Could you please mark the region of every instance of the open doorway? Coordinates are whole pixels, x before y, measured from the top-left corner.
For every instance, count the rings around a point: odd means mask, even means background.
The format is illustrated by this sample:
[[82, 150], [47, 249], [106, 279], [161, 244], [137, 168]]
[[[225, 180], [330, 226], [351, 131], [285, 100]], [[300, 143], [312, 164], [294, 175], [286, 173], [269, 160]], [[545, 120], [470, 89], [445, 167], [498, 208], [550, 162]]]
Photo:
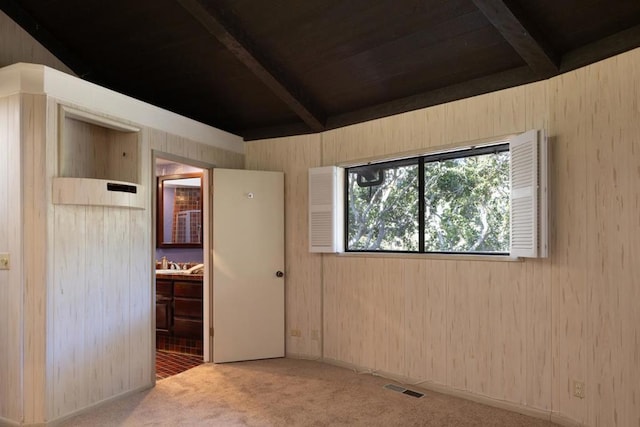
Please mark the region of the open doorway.
[[155, 333], [156, 379], [162, 379], [198, 365], [208, 359], [205, 355], [204, 329], [209, 320], [206, 311], [205, 258], [204, 251], [206, 227], [204, 211], [208, 197], [204, 183], [206, 173], [204, 169], [178, 161], [157, 157], [155, 161], [156, 191], [155, 197], [156, 203], [155, 292], [156, 328]]

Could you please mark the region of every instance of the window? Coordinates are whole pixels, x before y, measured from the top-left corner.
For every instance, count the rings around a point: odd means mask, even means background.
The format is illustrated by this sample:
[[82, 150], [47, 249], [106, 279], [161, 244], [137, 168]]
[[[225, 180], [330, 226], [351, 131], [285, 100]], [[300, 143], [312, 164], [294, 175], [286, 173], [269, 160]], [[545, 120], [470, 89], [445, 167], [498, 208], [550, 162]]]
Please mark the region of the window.
[[510, 160], [509, 143], [501, 144], [347, 168], [345, 172], [345, 247], [347, 251], [371, 251], [394, 252], [493, 254], [506, 255], [510, 253]]
[[511, 137], [507, 142], [390, 161], [363, 164], [349, 167], [323, 166], [309, 169], [309, 251], [315, 253], [370, 252], [471, 254], [506, 255], [512, 257], [543, 258], [548, 256], [548, 149], [545, 131], [535, 129]]

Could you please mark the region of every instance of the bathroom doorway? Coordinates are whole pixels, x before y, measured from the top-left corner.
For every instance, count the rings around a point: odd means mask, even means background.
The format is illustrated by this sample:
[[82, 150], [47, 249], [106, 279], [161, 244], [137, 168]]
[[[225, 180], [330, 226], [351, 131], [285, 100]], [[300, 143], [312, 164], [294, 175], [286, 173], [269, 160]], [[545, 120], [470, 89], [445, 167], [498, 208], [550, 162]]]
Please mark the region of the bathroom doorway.
[[155, 195], [155, 295], [156, 327], [155, 333], [156, 379], [166, 378], [208, 360], [208, 344], [204, 332], [209, 322], [207, 280], [205, 256], [208, 228], [205, 220], [208, 200], [207, 170], [192, 164], [187, 160], [166, 158], [159, 154], [155, 159], [155, 176], [156, 180]]

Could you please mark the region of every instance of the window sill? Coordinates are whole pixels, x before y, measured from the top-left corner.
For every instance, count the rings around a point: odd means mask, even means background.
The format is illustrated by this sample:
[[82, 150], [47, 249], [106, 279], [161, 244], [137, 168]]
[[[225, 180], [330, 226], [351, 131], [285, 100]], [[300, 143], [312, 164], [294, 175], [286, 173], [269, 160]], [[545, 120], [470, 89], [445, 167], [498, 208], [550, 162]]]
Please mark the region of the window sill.
[[441, 260], [458, 261], [467, 261], [512, 262], [523, 262], [524, 258], [513, 257], [506, 255], [483, 255], [461, 254], [451, 254], [407, 253], [397, 253], [383, 252], [379, 253], [373, 252], [341, 252], [336, 254], [337, 256], [342, 257], [373, 258], [393, 258], [416, 259]]

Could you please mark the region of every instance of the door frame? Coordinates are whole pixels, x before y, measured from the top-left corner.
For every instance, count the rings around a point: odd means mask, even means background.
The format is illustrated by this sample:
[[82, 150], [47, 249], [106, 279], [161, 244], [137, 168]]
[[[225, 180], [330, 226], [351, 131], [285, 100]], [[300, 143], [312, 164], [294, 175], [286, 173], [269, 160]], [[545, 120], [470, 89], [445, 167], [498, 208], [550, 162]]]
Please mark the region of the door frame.
[[[213, 314], [212, 287], [212, 240], [213, 236], [212, 217], [213, 200], [212, 181], [214, 165], [210, 163], [175, 155], [158, 150], [152, 150], [151, 160], [152, 160], [150, 188], [151, 198], [151, 237], [150, 265], [155, 266], [155, 253], [157, 237], [157, 198], [155, 184], [157, 178], [156, 171], [156, 159], [159, 158], [194, 167], [201, 168], [203, 172], [202, 188], [203, 194], [203, 262], [204, 266], [203, 285], [203, 357], [204, 363], [212, 361], [213, 348], [211, 335]], [[156, 344], [155, 321], [155, 301], [156, 285], [154, 268], [151, 275], [152, 337], [153, 356], [152, 361], [153, 380], [155, 384], [155, 356]]]

